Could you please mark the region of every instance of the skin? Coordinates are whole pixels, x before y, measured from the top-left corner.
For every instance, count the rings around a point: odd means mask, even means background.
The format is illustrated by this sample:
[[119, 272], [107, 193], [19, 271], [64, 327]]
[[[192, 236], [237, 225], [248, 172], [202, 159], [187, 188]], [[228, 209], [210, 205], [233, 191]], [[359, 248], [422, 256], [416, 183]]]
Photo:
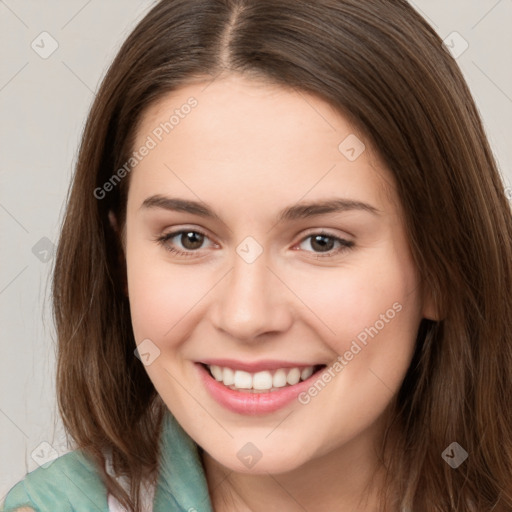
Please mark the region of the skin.
[[[231, 75], [208, 82], [192, 84], [173, 92], [148, 109], [138, 127], [135, 148], [140, 147], [155, 128], [193, 95], [199, 103], [131, 172], [126, 224], [122, 230], [127, 266], [128, 293], [136, 343], [149, 338], [161, 352], [146, 369], [159, 394], [188, 434], [205, 450], [203, 461], [215, 511], [340, 510], [375, 510], [382, 474], [378, 472], [371, 490], [365, 488], [378, 464], [376, 450], [391, 404], [410, 364], [420, 318], [437, 318], [419, 280], [406, 237], [403, 220], [391, 173], [382, 166], [369, 143], [343, 116], [319, 98], [252, 79]], [[252, 418], [226, 410], [210, 396], [198, 377], [194, 361], [213, 357], [252, 361], [266, 359], [331, 363], [348, 350], [358, 334], [374, 324], [396, 302], [403, 307], [307, 406], [296, 401], [276, 412]], [[378, 208], [378, 216], [361, 210], [324, 214], [301, 220], [276, 222], [277, 213], [288, 205], [338, 197], [362, 201]], [[142, 201], [155, 194], [205, 202], [219, 215], [221, 221], [159, 208], [141, 208]], [[166, 244], [193, 254], [190, 258], [172, 254], [154, 238], [181, 229], [199, 230], [207, 235], [194, 245], [178, 234]], [[338, 150], [339, 143], [352, 133], [366, 143], [366, 150], [352, 163]], [[331, 257], [324, 254], [312, 235], [322, 232], [354, 242], [355, 246], [335, 255], [339, 244], [328, 238]], [[248, 263], [236, 253], [237, 246], [250, 235], [264, 251], [254, 262]], [[252, 468], [245, 467], [236, 454], [249, 441], [263, 454]]]

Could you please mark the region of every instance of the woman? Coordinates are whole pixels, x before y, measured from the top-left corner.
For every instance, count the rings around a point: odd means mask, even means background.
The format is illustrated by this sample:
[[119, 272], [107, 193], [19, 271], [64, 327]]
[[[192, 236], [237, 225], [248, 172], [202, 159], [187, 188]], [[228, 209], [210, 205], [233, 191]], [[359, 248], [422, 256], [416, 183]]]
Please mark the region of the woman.
[[159, 2], [128, 37], [109, 70], [98, 93], [85, 130], [58, 249], [53, 287], [58, 343], [58, 401], [64, 424], [77, 444], [74, 451], [27, 475], [6, 497], [6, 510], [26, 506], [45, 510], [112, 510], [122, 505], [128, 510], [249, 511], [271, 510], [404, 511], [504, 511], [512, 509], [512, 413], [507, 403], [512, 389], [512, 338], [507, 324], [512, 314], [512, 220], [504, 190], [475, 105], [458, 67], [432, 29], [405, 1], [178, 0]]

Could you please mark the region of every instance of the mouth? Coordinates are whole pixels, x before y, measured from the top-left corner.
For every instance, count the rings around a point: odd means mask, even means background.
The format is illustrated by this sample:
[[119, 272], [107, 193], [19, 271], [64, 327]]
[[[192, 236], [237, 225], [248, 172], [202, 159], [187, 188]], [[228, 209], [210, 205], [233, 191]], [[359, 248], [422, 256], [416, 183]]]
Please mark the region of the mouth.
[[253, 416], [272, 413], [292, 403], [300, 394], [308, 389], [326, 367], [326, 364], [306, 365], [277, 364], [269, 363], [254, 365], [237, 363], [226, 360], [224, 362], [218, 361], [214, 365], [212, 361], [195, 363], [200, 378], [210, 397], [227, 410], [240, 414]]
[[231, 390], [248, 393], [264, 393], [275, 392], [287, 387], [290, 387], [307, 380], [324, 368], [325, 364], [305, 366], [288, 367], [251, 372], [232, 368], [228, 366], [212, 365], [201, 363], [209, 373], [211, 377]]

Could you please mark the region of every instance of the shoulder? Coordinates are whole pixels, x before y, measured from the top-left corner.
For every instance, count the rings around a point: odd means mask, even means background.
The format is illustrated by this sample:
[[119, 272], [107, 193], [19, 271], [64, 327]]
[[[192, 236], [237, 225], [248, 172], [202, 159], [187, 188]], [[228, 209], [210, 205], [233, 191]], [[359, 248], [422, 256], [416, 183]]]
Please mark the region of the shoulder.
[[83, 511], [108, 512], [107, 497], [107, 492], [94, 463], [80, 450], [76, 450], [59, 457], [49, 464], [38, 468], [29, 473], [9, 491], [0, 510], [4, 512], [13, 512], [22, 507], [30, 507], [36, 512], [60, 512]]

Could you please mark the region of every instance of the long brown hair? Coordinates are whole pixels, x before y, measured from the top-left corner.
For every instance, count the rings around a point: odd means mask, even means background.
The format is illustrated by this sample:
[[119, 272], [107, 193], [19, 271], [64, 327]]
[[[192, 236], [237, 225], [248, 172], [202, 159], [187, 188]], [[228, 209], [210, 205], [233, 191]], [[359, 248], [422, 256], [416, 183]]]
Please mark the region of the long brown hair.
[[[418, 330], [415, 355], [393, 406], [393, 429], [400, 433], [395, 442], [386, 437], [381, 458], [387, 469], [386, 510], [499, 512], [512, 509], [512, 330], [512, 214], [477, 109], [457, 64], [442, 45], [441, 39], [405, 0], [162, 0], [144, 17], [121, 48], [99, 88], [84, 131], [57, 252], [53, 284], [54, 314], [58, 338], [57, 384], [59, 411], [76, 445], [95, 459], [109, 492], [131, 511], [139, 511], [138, 487], [142, 479], [155, 477], [158, 470], [158, 444], [165, 407], [134, 351], [135, 345], [125, 287], [126, 270], [119, 240], [109, 222], [109, 211], [124, 225], [129, 173], [106, 193], [97, 193], [130, 158], [136, 127], [147, 108], [168, 93], [197, 80], [227, 72], [243, 74], [317, 95], [354, 121], [394, 175], [414, 259], [440, 313], [439, 322], [423, 319]], [[131, 478], [131, 490], [128, 494], [103, 470], [105, 452], [111, 452], [116, 471]], [[470, 454], [459, 468], [453, 470], [440, 455], [454, 441]]]

